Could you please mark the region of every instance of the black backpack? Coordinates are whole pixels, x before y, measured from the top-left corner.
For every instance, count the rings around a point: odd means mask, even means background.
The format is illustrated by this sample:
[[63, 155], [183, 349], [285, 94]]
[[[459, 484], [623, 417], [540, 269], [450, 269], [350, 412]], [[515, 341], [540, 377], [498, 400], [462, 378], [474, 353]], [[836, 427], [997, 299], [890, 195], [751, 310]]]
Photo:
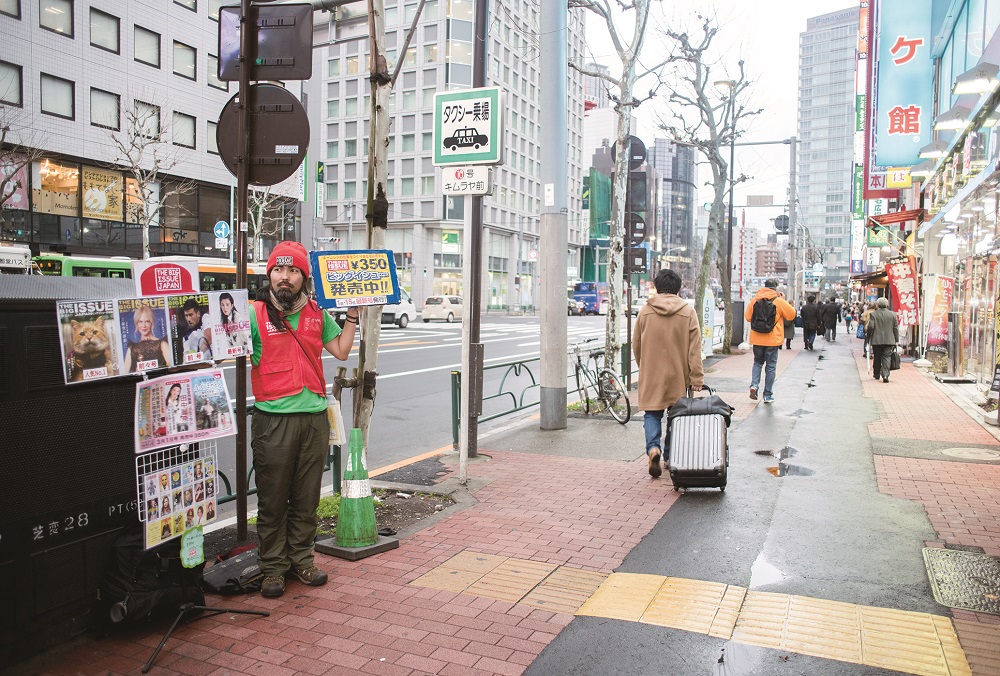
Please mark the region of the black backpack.
[[204, 564], [191, 569], [183, 568], [180, 558], [180, 537], [146, 551], [143, 546], [143, 536], [141, 531], [124, 532], [116, 539], [100, 587], [99, 599], [93, 610], [92, 627], [100, 633], [105, 633], [112, 625], [131, 626], [176, 614], [183, 603], [204, 604], [204, 595], [201, 586]]
[[763, 333], [770, 333], [773, 329], [775, 325], [777, 316], [777, 311], [772, 299], [760, 298], [754, 302], [750, 323], [750, 327], [754, 332]]

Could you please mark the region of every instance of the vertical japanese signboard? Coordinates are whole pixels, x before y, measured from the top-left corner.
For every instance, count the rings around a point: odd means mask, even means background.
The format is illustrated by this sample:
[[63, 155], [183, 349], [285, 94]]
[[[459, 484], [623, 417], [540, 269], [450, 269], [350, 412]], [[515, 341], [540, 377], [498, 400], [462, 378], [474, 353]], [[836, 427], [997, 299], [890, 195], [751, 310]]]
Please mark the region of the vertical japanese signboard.
[[878, 11], [877, 70], [874, 82], [876, 89], [873, 170], [889, 167], [911, 166], [919, 161], [918, 151], [932, 140], [933, 73], [931, 22], [931, 3], [906, 0], [881, 0]]
[[886, 264], [886, 271], [893, 301], [893, 307], [897, 314], [900, 328], [917, 325], [918, 309], [916, 279], [912, 257], [893, 258]]
[[926, 346], [928, 352], [948, 353], [948, 317], [954, 292], [955, 278], [937, 275], [934, 279], [933, 288], [927, 290], [933, 293], [933, 298], [927, 330]]

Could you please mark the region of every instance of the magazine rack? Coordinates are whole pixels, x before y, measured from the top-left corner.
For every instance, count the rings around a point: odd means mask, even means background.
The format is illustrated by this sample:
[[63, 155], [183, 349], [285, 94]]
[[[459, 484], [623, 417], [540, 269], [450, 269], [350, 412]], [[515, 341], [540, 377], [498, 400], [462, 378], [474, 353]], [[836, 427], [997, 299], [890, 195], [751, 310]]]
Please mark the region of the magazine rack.
[[141, 670], [144, 674], [150, 671], [156, 658], [176, 628], [188, 613], [196, 611], [210, 613], [195, 618], [195, 620], [228, 613], [255, 615], [267, 617], [270, 612], [264, 611], [248, 610], [197, 605], [192, 603], [184, 603], [179, 607], [177, 616]]

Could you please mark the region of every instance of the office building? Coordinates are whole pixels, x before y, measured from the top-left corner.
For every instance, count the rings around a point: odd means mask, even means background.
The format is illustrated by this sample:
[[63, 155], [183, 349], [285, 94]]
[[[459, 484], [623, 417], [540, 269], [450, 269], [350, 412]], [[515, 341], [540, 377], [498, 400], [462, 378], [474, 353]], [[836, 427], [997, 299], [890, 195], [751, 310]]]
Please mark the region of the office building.
[[809, 229], [813, 245], [823, 251], [826, 264], [824, 279], [827, 284], [847, 283], [850, 271], [850, 241], [851, 199], [855, 116], [855, 55], [860, 8], [855, 7], [808, 19], [806, 31], [800, 34], [799, 65], [798, 119], [797, 123], [798, 213], [799, 222]]
[[700, 255], [697, 254], [695, 232], [697, 187], [695, 182], [696, 174], [696, 150], [691, 146], [677, 144], [665, 138], [657, 138], [647, 151], [647, 162], [658, 171], [660, 181], [659, 198], [654, 246], [654, 254], [660, 257], [661, 267], [670, 267], [678, 271], [687, 283], [691, 284]]

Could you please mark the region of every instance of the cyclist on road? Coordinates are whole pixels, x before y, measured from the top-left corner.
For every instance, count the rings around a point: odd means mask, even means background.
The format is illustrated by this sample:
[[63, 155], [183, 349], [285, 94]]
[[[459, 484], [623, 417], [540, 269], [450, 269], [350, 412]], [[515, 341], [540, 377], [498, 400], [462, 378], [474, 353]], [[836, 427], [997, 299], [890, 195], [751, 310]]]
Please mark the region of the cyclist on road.
[[665, 461], [669, 453], [669, 434], [664, 441], [662, 425], [664, 411], [685, 395], [687, 388], [700, 390], [704, 383], [701, 353], [701, 331], [697, 315], [693, 307], [677, 295], [682, 285], [681, 277], [674, 270], [664, 269], [657, 274], [654, 281], [657, 293], [640, 309], [633, 332], [633, 353], [639, 369], [638, 394], [638, 407], [644, 411], [645, 448], [648, 458], [648, 473], [655, 478], [661, 475], [661, 454]]

